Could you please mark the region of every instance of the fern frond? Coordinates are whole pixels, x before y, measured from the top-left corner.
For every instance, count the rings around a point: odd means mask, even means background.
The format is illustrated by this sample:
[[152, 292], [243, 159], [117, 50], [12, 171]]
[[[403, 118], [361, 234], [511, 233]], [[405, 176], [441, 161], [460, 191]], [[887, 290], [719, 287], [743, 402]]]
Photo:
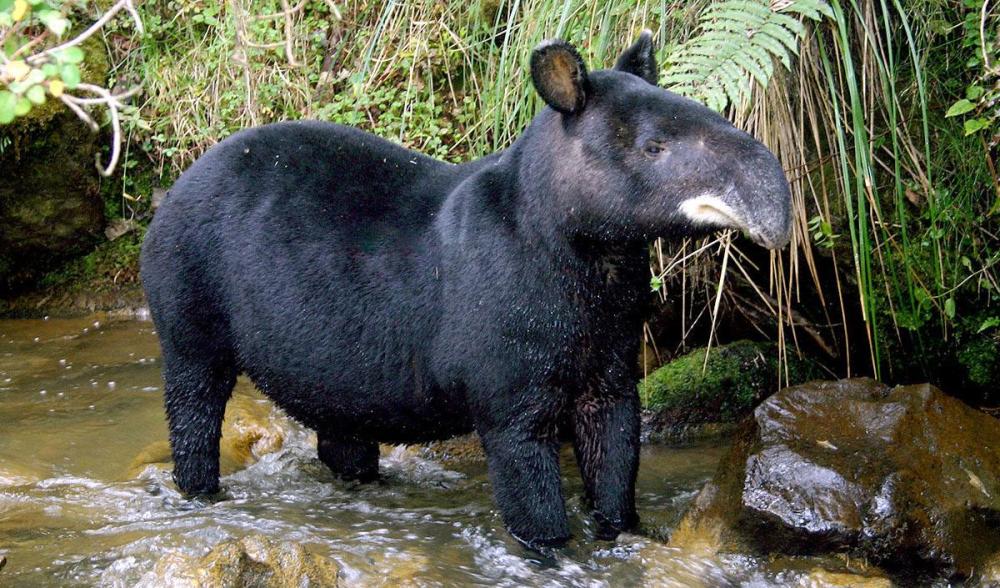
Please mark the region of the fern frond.
[[832, 11], [825, 0], [720, 0], [709, 5], [699, 17], [698, 36], [674, 48], [667, 59], [669, 67], [664, 78], [666, 86], [676, 92], [700, 100], [714, 110], [721, 111], [731, 104], [742, 105], [755, 83], [765, 88], [774, 73], [774, 59], [778, 60], [786, 69], [791, 67], [792, 56], [798, 54], [800, 38], [807, 32], [803, 19], [818, 21], [825, 17], [832, 17]]

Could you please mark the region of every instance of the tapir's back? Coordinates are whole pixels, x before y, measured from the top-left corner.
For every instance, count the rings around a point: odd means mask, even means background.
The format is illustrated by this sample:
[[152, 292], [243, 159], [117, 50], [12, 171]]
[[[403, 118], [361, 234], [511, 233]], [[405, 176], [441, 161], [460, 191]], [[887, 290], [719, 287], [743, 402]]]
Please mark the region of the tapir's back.
[[325, 221], [333, 222], [339, 231], [348, 231], [362, 223], [376, 222], [393, 224], [419, 222], [439, 207], [447, 189], [451, 166], [356, 129], [317, 121], [292, 121], [252, 128], [233, 135], [211, 149], [184, 173], [173, 188], [167, 201], [181, 199], [202, 204], [225, 214], [251, 215], [256, 211], [272, 214], [270, 222], [304, 221], [294, 227], [297, 233]]

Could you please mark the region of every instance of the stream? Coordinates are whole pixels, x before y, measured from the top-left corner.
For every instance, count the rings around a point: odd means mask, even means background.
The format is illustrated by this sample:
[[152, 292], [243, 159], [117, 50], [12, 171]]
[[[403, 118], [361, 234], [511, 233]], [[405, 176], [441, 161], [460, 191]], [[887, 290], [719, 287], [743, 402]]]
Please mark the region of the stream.
[[[222, 541], [254, 534], [296, 543], [336, 562], [347, 585], [389, 585], [406, 581], [413, 585], [555, 586], [652, 585], [664, 586], [781, 585], [804, 582], [810, 562], [778, 564], [740, 555], [712, 557], [683, 553], [640, 535], [624, 534], [614, 543], [594, 541], [573, 456], [567, 447], [562, 454], [564, 489], [575, 539], [552, 560], [543, 560], [522, 549], [507, 535], [492, 502], [485, 464], [480, 459], [454, 463], [426, 458], [420, 451], [403, 447], [383, 449], [381, 482], [364, 486], [336, 480], [315, 456], [315, 436], [268, 406], [272, 418], [284, 428], [282, 446], [247, 467], [223, 466], [223, 499], [212, 502], [182, 498], [170, 479], [169, 464], [135, 464], [143, 450], [166, 441], [158, 347], [152, 322], [92, 316], [82, 319], [0, 320], [0, 554], [8, 560], [0, 575], [0, 586], [162, 586], [153, 569], [158, 561], [171, 553], [200, 557]], [[677, 448], [646, 446], [642, 451], [636, 503], [646, 525], [669, 529], [676, 525], [687, 504], [712, 474], [725, 448], [715, 444]], [[235, 394], [265, 405], [247, 381], [240, 380]]]

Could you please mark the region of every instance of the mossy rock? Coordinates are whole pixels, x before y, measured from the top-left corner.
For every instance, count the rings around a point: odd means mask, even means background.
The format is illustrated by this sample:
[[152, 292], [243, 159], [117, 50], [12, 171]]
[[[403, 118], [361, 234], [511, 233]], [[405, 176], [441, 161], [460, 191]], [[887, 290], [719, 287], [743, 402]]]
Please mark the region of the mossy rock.
[[[99, 137], [58, 101], [50, 99], [44, 104], [36, 107], [27, 115], [0, 127], [0, 168], [3, 172], [0, 176], [0, 292], [30, 283], [62, 260], [87, 252], [99, 241], [104, 227], [104, 207], [100, 192], [101, 181], [95, 165], [95, 157], [99, 152]], [[87, 58], [81, 65], [82, 81], [103, 85], [108, 71], [107, 55], [97, 37], [82, 44]]]
[[140, 226], [135, 230], [115, 240], [101, 243], [85, 255], [69, 260], [36, 281], [34, 288], [16, 295], [4, 297], [0, 295], [0, 318], [25, 318], [45, 316], [73, 316], [101, 311], [124, 311], [127, 315], [136, 313], [146, 305], [139, 278], [139, 256], [146, 227]]
[[[743, 340], [710, 349], [706, 364], [704, 348], [699, 348], [660, 367], [639, 383], [639, 395], [646, 413], [645, 424], [650, 437], [656, 441], [688, 440], [699, 436], [702, 430], [725, 432], [728, 428], [719, 424], [734, 423], [750, 413], [759, 402], [786, 383], [784, 369], [779, 373], [777, 346], [771, 343], [760, 343]], [[787, 361], [788, 384], [795, 384], [821, 377], [821, 372], [817, 364], [807, 359], [789, 357]]]

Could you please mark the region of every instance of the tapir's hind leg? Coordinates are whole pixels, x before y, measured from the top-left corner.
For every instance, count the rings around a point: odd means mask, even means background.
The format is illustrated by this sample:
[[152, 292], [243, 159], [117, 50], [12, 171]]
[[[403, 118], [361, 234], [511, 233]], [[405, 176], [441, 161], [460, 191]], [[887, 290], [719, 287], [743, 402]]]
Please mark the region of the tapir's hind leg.
[[236, 369], [233, 363], [224, 359], [201, 356], [193, 352], [181, 353], [164, 351], [165, 401], [174, 466], [174, 481], [183, 493], [190, 495], [216, 493], [219, 488], [219, 445], [226, 402], [231, 395], [236, 380]]
[[318, 454], [321, 461], [335, 474], [344, 479], [365, 482], [375, 481], [378, 477], [378, 466], [379, 450], [377, 442], [339, 438], [320, 432], [318, 436]]

